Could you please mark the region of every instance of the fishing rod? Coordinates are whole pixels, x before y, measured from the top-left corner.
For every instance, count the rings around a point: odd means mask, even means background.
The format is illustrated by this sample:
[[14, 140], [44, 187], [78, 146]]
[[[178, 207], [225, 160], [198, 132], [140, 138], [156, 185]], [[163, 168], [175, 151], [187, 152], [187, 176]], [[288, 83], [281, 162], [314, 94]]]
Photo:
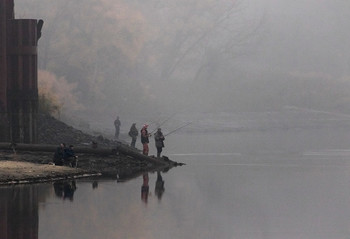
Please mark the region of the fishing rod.
[[179, 127], [171, 131], [165, 135], [164, 136], [164, 137], [169, 135], [187, 126], [193, 123], [194, 122], [188, 122], [190, 123], [186, 123], [186, 124]]
[[150, 125], [154, 125], [152, 124], [157, 125], [161, 118], [156, 119], [158, 120], [153, 120], [148, 124]]
[[151, 134], [157, 130], [157, 128], [158, 128], [165, 124], [166, 122], [172, 118], [173, 118], [173, 116], [177, 113], [173, 113], [172, 115], [162, 122], [156, 127], [156, 129], [153, 130], [150, 134]]

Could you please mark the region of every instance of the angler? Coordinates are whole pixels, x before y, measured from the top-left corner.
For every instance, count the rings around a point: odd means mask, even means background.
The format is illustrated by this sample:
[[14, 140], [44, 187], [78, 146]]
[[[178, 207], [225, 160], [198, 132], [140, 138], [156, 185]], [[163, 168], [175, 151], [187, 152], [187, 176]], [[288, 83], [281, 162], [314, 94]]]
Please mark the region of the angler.
[[149, 137], [151, 136], [148, 132], [147, 130], [148, 126], [148, 124], [145, 124], [142, 128], [140, 134], [141, 132], [141, 142], [143, 146], [143, 155], [148, 155], [149, 151], [148, 142], [149, 144]]
[[161, 158], [160, 157], [162, 151], [163, 146], [164, 148], [164, 142], [165, 138], [161, 130], [161, 128], [158, 128], [156, 133], [154, 134], [155, 144], [155, 145], [157, 149], [157, 158]]

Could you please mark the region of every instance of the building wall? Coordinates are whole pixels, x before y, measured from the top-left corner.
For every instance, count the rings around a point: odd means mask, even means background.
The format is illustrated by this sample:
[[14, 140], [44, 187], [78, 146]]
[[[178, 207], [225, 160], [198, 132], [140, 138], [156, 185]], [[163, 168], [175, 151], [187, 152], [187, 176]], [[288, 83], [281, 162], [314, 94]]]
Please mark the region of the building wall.
[[0, 142], [37, 143], [37, 123], [38, 99], [37, 76], [37, 20], [31, 19], [14, 19], [14, 0], [0, 0]]
[[13, 0], [0, 0], [0, 141], [8, 141], [9, 137], [9, 120], [7, 114], [7, 24], [8, 20], [14, 18], [14, 4]]
[[37, 140], [37, 123], [36, 123], [38, 99], [37, 76], [37, 20], [29, 19], [13, 19], [8, 22], [10, 31], [8, 31], [7, 58], [8, 63], [7, 74], [7, 101], [8, 115], [10, 120], [11, 138], [13, 142], [30, 143], [35, 143]]

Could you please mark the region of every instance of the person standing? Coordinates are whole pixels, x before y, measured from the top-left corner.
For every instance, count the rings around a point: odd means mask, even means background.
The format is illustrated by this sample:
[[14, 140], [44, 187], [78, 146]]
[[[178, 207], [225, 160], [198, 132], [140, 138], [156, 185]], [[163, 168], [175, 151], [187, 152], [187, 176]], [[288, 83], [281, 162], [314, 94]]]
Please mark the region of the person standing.
[[63, 166], [64, 160], [64, 152], [66, 147], [64, 143], [61, 143], [57, 148], [54, 154], [53, 159], [54, 164], [59, 166]]
[[161, 128], [158, 128], [156, 133], [154, 134], [155, 140], [155, 145], [157, 149], [157, 156], [159, 159], [162, 151], [163, 146], [164, 148], [164, 142], [165, 138], [161, 130]]
[[136, 127], [136, 123], [133, 123], [129, 131], [129, 135], [132, 139], [131, 143], [131, 147], [135, 148], [135, 146], [138, 134], [138, 131]]
[[150, 135], [147, 130], [148, 126], [146, 123], [142, 128], [141, 131], [141, 142], [143, 146], [143, 155], [148, 155], [149, 151], [148, 142], [149, 144], [149, 137]]
[[119, 119], [119, 117], [118, 115], [115, 121], [114, 120], [115, 132], [115, 138], [118, 139], [119, 137], [121, 123]]

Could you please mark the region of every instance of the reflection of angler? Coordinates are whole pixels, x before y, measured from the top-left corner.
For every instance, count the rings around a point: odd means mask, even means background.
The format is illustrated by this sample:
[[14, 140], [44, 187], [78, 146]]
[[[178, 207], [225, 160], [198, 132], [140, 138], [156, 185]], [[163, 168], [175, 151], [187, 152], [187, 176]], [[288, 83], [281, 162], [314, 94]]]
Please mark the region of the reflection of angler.
[[54, 182], [53, 186], [54, 186], [55, 195], [60, 198], [64, 199], [68, 199], [67, 198], [71, 201], [73, 201], [73, 199], [74, 193], [76, 189], [76, 185], [75, 181], [70, 181], [72, 182]]
[[92, 186], [93, 190], [94, 189], [98, 188], [98, 182], [97, 181], [93, 181]]
[[148, 200], [149, 188], [148, 182], [149, 184], [149, 178], [148, 173], [144, 173], [143, 176], [143, 183], [141, 189], [141, 200], [145, 203], [147, 204]]
[[158, 170], [157, 173], [157, 178], [155, 186], [155, 193], [159, 200], [161, 200], [163, 194], [165, 190], [164, 187], [164, 180], [163, 180], [160, 172]]
[[67, 198], [71, 201], [73, 201], [74, 191], [75, 193], [76, 187], [75, 181], [70, 182], [72, 183], [65, 182], [64, 185], [64, 194], [63, 199], [65, 199]]
[[64, 197], [63, 196], [63, 183], [61, 182], [54, 182], [53, 184], [55, 195], [60, 198]]

